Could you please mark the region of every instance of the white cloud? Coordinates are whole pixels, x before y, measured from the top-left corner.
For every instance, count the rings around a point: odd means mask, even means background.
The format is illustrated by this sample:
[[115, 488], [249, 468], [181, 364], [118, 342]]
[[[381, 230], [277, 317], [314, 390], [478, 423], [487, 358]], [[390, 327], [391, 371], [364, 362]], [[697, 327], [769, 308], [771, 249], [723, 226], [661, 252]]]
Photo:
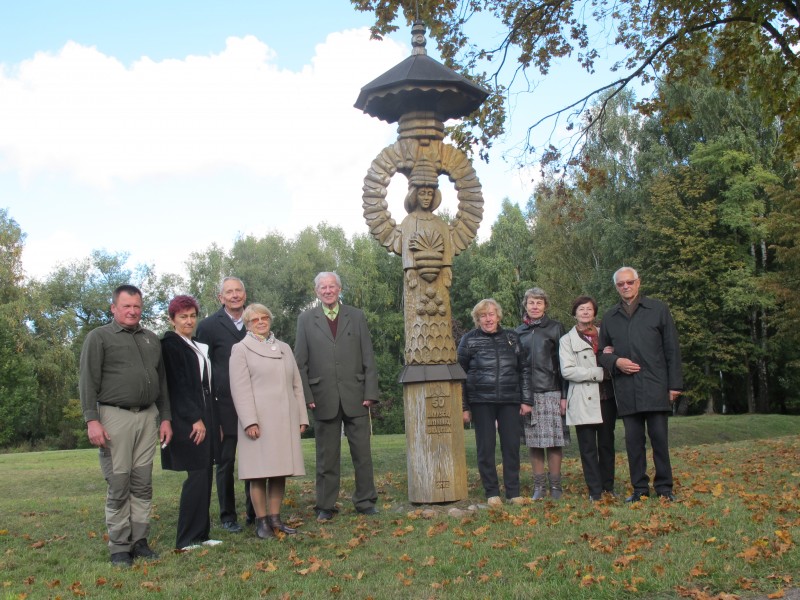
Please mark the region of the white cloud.
[[129, 67], [91, 47], [68, 42], [57, 55], [41, 53], [20, 64], [13, 74], [0, 77], [0, 128], [4, 133], [0, 146], [8, 162], [26, 176], [52, 169], [69, 172], [78, 180], [93, 186], [108, 186], [116, 180], [131, 181], [155, 175], [196, 172], [220, 166], [240, 165], [266, 176], [295, 171], [309, 149], [346, 131], [352, 139], [336, 140], [335, 157], [342, 148], [370, 131], [367, 118], [351, 107], [360, 86], [386, 66], [403, 59], [404, 49], [391, 41], [370, 43], [365, 29], [330, 35], [309, 67], [296, 74], [276, 67], [274, 51], [252, 36], [228, 39], [225, 50], [215, 55], [155, 62], [144, 56]]
[[[238, 232], [262, 235], [272, 229], [290, 236], [321, 221], [342, 226], [349, 234], [366, 231], [361, 208], [361, 184], [372, 159], [396, 138], [396, 127], [368, 116], [352, 107], [361, 87], [408, 56], [409, 48], [389, 40], [370, 42], [367, 28], [333, 33], [317, 46], [314, 58], [298, 72], [280, 68], [274, 50], [253, 36], [227, 38], [225, 49], [217, 54], [156, 61], [143, 57], [128, 66], [96, 49], [69, 42], [56, 54], [39, 53], [17, 65], [0, 70], [0, 171], [16, 173], [22, 189], [36, 189], [41, 197], [24, 194], [26, 205], [37, 204], [36, 213], [28, 206], [12, 206], [10, 212], [28, 234], [25, 265], [29, 275], [45, 276], [60, 259], [87, 256], [89, 247], [130, 253], [132, 262], [155, 262], [159, 271], [175, 271], [177, 248], [186, 248], [186, 255], [213, 242], [228, 247]], [[476, 163], [487, 197], [486, 226], [494, 221], [502, 198], [513, 193], [507, 168], [498, 162], [492, 170]], [[122, 213], [127, 206], [126, 219], [147, 219], [147, 227], [136, 227], [136, 235], [115, 236], [100, 224]], [[48, 222], [48, 205], [66, 201], [75, 202], [74, 221], [69, 212], [57, 222]], [[405, 181], [396, 181], [389, 187], [393, 211], [401, 211]], [[177, 209], [190, 205], [198, 216], [189, 223]]]

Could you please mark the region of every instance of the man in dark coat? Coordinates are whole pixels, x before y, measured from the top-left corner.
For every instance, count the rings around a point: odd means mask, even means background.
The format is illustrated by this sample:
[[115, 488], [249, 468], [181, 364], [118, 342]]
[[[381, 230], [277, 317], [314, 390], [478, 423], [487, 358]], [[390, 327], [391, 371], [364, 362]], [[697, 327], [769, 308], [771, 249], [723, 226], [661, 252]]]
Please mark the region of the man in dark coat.
[[[209, 356], [212, 366], [212, 380], [223, 437], [216, 473], [216, 480], [222, 528], [232, 533], [241, 532], [241, 527], [238, 523], [235, 503], [234, 470], [238, 437], [238, 419], [233, 402], [230, 389], [229, 364], [232, 346], [242, 340], [247, 333], [242, 318], [246, 300], [246, 293], [242, 281], [235, 277], [225, 277], [220, 286], [218, 298], [222, 305], [220, 309], [200, 322], [196, 332], [197, 339], [209, 347]], [[246, 510], [248, 523], [254, 522], [255, 517], [249, 495], [248, 485], [245, 481]]]
[[622, 301], [605, 313], [601, 323], [599, 345], [603, 352], [600, 356], [600, 363], [612, 373], [619, 415], [624, 421], [627, 453], [633, 493], [625, 501], [636, 502], [650, 494], [645, 443], [645, 433], [649, 434], [655, 467], [654, 488], [657, 495], [674, 501], [673, 482], [668, 440], [668, 417], [682, 389], [682, 370], [677, 331], [668, 307], [658, 300], [639, 295], [640, 279], [635, 269], [623, 266], [614, 275], [613, 280]]
[[305, 401], [315, 418], [316, 466], [316, 509], [319, 521], [329, 521], [335, 514], [340, 485], [340, 461], [342, 424], [349, 443], [355, 473], [355, 489], [352, 499], [358, 513], [370, 515], [376, 514], [377, 493], [375, 488], [371, 453], [369, 408], [378, 398], [378, 379], [372, 344], [364, 314], [361, 310], [339, 303], [341, 280], [336, 273], [322, 272], [315, 279], [315, 291], [322, 304], [304, 312], [298, 318], [294, 352], [304, 387]]

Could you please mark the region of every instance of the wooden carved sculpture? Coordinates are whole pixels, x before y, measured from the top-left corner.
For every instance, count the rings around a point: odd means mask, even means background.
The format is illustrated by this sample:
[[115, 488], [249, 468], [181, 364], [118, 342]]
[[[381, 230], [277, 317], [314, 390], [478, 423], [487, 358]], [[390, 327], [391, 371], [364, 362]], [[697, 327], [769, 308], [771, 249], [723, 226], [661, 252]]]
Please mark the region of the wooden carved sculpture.
[[[480, 183], [466, 155], [456, 148], [437, 139], [411, 139], [405, 138], [384, 149], [373, 161], [364, 181], [363, 205], [365, 218], [371, 233], [384, 247], [402, 257], [404, 270], [405, 332], [406, 336], [405, 365], [451, 364], [456, 362], [456, 351], [452, 333], [449, 289], [452, 283], [452, 258], [468, 247], [475, 237], [482, 217], [483, 201]], [[408, 214], [398, 226], [390, 214], [386, 200], [387, 186], [397, 171], [407, 175], [409, 189], [404, 203]], [[441, 173], [447, 174], [457, 190], [459, 205], [454, 219], [450, 225], [434, 213], [442, 199], [438, 178]]]

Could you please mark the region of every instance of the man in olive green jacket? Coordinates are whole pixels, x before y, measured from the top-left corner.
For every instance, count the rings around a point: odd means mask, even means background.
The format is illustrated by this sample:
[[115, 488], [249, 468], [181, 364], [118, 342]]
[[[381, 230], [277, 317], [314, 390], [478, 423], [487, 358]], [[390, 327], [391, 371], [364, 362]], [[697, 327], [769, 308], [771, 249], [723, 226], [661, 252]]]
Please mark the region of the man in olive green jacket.
[[168, 444], [172, 437], [170, 405], [160, 342], [154, 333], [141, 327], [142, 293], [133, 285], [123, 285], [114, 290], [111, 304], [112, 322], [91, 331], [86, 338], [81, 351], [79, 389], [83, 413], [90, 443], [99, 448], [101, 470], [108, 485], [105, 512], [112, 564], [131, 567], [134, 558], [158, 558], [147, 543], [152, 499], [152, 463], [158, 443]]

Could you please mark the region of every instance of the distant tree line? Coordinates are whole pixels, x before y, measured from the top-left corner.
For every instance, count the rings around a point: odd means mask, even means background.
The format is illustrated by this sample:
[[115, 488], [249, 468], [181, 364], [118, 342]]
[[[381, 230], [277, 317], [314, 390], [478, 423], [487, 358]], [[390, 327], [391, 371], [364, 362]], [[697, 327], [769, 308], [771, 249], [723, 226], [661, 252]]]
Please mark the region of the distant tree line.
[[[536, 284], [552, 296], [551, 315], [571, 327], [570, 302], [581, 293], [595, 296], [603, 311], [618, 300], [610, 276], [622, 264], [639, 268], [643, 292], [669, 302], [681, 335], [686, 387], [679, 412], [796, 412], [800, 406], [800, 209], [797, 167], [778, 150], [781, 121], [766, 120], [757, 100], [740, 91], [722, 89], [701, 75], [690, 83], [664, 84], [657, 91], [659, 111], [642, 116], [629, 93], [621, 93], [603, 104], [605, 124], [593, 133], [566, 175], [546, 172], [526, 208], [505, 201], [495, 224], [482, 230], [481, 240], [454, 260], [452, 295], [455, 337], [472, 327], [470, 309], [480, 299], [493, 296], [505, 309], [504, 327], [517, 326], [524, 290]], [[75, 447], [87, 444], [77, 394], [77, 365], [82, 343], [88, 331], [108, 321], [111, 290], [128, 281], [144, 289], [144, 324], [159, 332], [166, 330], [165, 306], [172, 294], [189, 292], [199, 299], [204, 316], [218, 309], [217, 287], [222, 276], [234, 274], [245, 282], [249, 301], [259, 301], [274, 310], [276, 335], [292, 345], [297, 315], [315, 302], [312, 279], [321, 270], [336, 270], [343, 279], [343, 301], [364, 309], [372, 332], [380, 375], [381, 401], [372, 419], [376, 434], [403, 431], [402, 389], [397, 380], [404, 354], [401, 259], [389, 254], [365, 233], [348, 238], [341, 228], [320, 224], [289, 238], [277, 232], [238, 238], [229, 251], [215, 244], [189, 257], [184, 274], [157, 275], [152, 266], [127, 267], [127, 255], [95, 251], [85, 259], [61, 266], [41, 281], [24, 279], [21, 261], [25, 235], [6, 209], [0, 213], [0, 447]]]

